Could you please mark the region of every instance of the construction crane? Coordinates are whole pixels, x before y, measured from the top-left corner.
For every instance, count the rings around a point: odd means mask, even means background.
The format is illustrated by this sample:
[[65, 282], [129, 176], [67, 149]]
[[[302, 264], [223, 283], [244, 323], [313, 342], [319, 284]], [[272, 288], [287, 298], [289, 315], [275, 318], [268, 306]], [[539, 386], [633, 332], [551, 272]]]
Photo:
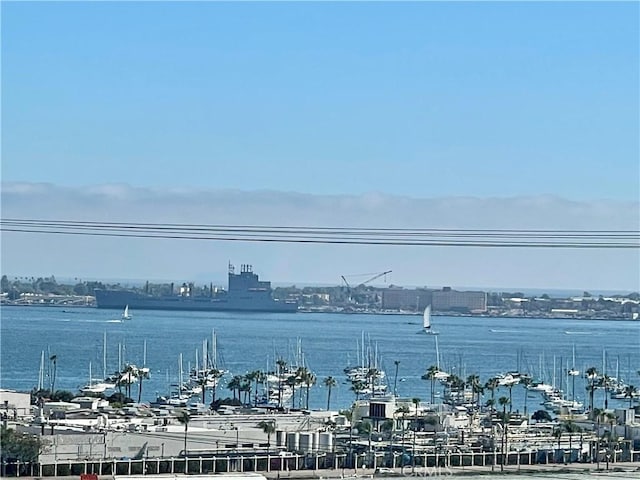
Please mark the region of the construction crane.
[[[390, 270], [379, 273], [372, 273], [356, 275], [341, 275], [342, 282], [344, 283], [343, 291], [344, 293], [346, 288], [346, 296], [347, 294], [346, 302], [347, 306], [372, 304], [376, 302], [377, 295], [373, 295], [375, 297], [372, 301], [372, 294], [364, 288], [366, 285], [375, 280], [392, 272], [391, 270]], [[362, 277], [364, 276], [369, 276], [371, 277], [353, 287], [346, 278], [348, 277]]]
[[392, 269], [388, 271], [382, 272], [377, 274], [365, 281], [359, 284], [356, 288], [360, 288], [373, 281], [392, 272]]
[[[380, 273], [370, 273], [354, 275], [341, 275], [341, 278], [344, 285], [348, 290], [357, 289], [362, 287], [379, 278], [388, 274], [392, 272], [392, 270], [388, 270]], [[355, 286], [348, 281], [347, 277], [351, 278], [354, 277], [362, 277], [365, 276], [371, 276], [371, 277]]]

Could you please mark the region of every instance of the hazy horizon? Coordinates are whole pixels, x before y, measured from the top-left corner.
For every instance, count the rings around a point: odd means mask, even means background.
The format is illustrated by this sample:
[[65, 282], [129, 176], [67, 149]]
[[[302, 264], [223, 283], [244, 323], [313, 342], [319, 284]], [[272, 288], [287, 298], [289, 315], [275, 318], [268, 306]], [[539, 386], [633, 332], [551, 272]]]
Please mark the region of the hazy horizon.
[[[527, 285], [531, 289], [639, 291], [639, 249], [578, 249], [446, 247], [416, 246], [274, 244], [253, 242], [101, 237], [5, 232], [2, 238], [3, 272], [38, 272], [42, 275], [58, 274], [63, 277], [136, 278], [171, 278], [200, 281], [226, 278], [228, 264], [251, 264], [260, 277], [276, 283], [288, 283], [290, 278], [306, 284], [341, 284], [341, 277], [388, 271], [387, 283], [410, 285], [484, 285], [486, 289], [509, 285]], [[43, 184], [5, 184], [2, 190], [3, 218], [59, 219], [63, 216], [77, 221], [152, 223], [210, 223], [238, 225], [240, 218], [245, 225], [288, 225], [413, 228], [426, 227], [578, 229], [625, 230], [640, 221], [640, 203], [605, 201], [580, 202], [549, 196], [481, 199], [468, 197], [430, 198], [411, 198], [394, 195], [330, 196], [280, 192], [225, 190], [169, 191], [162, 189], [136, 188], [123, 185], [68, 188]], [[45, 240], [51, 254], [41, 251]]]
[[[378, 288], [399, 287], [408, 289], [425, 288], [438, 290], [447, 287], [462, 291], [484, 291], [488, 293], [510, 293], [521, 292], [528, 296], [547, 294], [553, 297], [579, 296], [586, 292], [595, 297], [602, 295], [627, 295], [640, 292], [633, 290], [586, 290], [578, 288], [556, 289], [533, 288], [525, 287], [494, 287], [451, 285], [405, 285], [392, 283], [384, 284], [373, 282], [366, 285]], [[227, 287], [227, 280], [214, 279], [210, 280], [200, 279], [196, 280], [190, 279], [186, 280], [157, 278], [153, 279], [119, 278], [108, 278], [88, 277], [84, 278], [59, 276], [54, 273], [46, 276], [53, 275], [58, 283], [65, 284], [73, 284], [76, 280], [81, 282], [98, 281], [108, 284], [118, 284], [126, 288], [144, 286], [145, 282], [164, 284], [193, 281], [197, 285], [208, 285], [212, 282], [214, 286]], [[272, 288], [294, 286], [298, 288], [309, 287], [327, 288], [331, 287], [342, 288], [345, 284], [333, 283], [314, 283], [291, 281], [287, 282], [272, 282]], [[5, 273], [10, 280], [15, 280], [20, 278], [43, 277], [46, 275], [33, 275], [25, 274], [17, 275]], [[270, 280], [260, 276], [260, 280]]]

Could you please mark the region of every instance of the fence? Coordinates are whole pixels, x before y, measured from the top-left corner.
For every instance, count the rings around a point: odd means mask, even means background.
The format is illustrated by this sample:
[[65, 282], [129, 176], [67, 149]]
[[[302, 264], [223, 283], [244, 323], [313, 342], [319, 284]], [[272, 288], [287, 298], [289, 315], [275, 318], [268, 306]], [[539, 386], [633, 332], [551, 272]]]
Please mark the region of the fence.
[[501, 453], [495, 452], [458, 452], [421, 454], [411, 457], [401, 454], [390, 455], [382, 452], [357, 454], [357, 455], [327, 453], [314, 455], [289, 454], [283, 455], [266, 455], [208, 456], [181, 458], [156, 458], [68, 461], [43, 464], [16, 462], [3, 462], [1, 476], [6, 477], [34, 476], [41, 477], [77, 476], [85, 474], [110, 475], [178, 474], [200, 474], [242, 472], [262, 472], [281, 471], [358, 469], [383, 467], [398, 468], [405, 473], [414, 469], [428, 468], [472, 466], [494, 468], [501, 465], [520, 466], [556, 463], [572, 463], [576, 461], [584, 463], [606, 462], [611, 463], [640, 461], [640, 451], [629, 451], [615, 452], [608, 456], [600, 454], [598, 458], [575, 458], [564, 450], [536, 450], [538, 451]]

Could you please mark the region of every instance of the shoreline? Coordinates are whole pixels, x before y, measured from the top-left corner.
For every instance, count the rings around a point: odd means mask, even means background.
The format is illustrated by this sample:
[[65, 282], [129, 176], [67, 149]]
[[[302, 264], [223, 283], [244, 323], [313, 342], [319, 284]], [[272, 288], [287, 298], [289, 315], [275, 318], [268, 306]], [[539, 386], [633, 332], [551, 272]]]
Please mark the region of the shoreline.
[[[550, 320], [566, 320], [590, 322], [591, 321], [607, 321], [640, 323], [640, 318], [636, 319], [616, 317], [582, 317], [578, 318], [570, 316], [552, 316], [542, 315], [538, 316], [530, 315], [517, 316], [511, 315], [471, 314], [453, 312], [447, 313], [439, 312], [430, 314], [434, 317], [477, 318], [486, 318], [512, 320], [528, 319], [535, 320], [541, 319]], [[421, 317], [422, 313], [418, 312], [414, 313], [389, 311], [348, 311], [326, 310], [299, 309], [296, 313], [323, 314], [366, 315], [394, 316], [417, 317]], [[56, 305], [36, 303], [32, 304], [13, 304], [1, 303], [0, 308], [10, 307], [23, 308], [27, 307], [42, 308], [51, 308], [64, 310], [68, 309], [73, 310], [81, 308], [98, 309], [93, 305]], [[227, 310], [214, 310], [210, 311], [204, 310], [176, 310], [185, 312], [208, 313], [227, 312]], [[174, 311], [159, 309], [144, 309], [143, 311]], [[264, 312], [242, 312], [245, 313], [266, 313]], [[115, 311], [118, 309], [101, 309]], [[278, 312], [265, 312], [268, 313], [280, 313]]]

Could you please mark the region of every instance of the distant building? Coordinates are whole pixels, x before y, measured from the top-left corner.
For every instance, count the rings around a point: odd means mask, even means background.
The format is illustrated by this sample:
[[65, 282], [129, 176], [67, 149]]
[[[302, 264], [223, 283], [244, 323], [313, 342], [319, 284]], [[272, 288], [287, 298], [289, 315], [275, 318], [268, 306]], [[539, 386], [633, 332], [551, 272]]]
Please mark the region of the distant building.
[[428, 289], [407, 289], [392, 286], [386, 289], [382, 290], [382, 309], [389, 310], [398, 310], [421, 311], [432, 303], [432, 290]]
[[485, 312], [487, 309], [487, 296], [486, 292], [478, 291], [459, 291], [453, 290], [449, 287], [444, 287], [443, 290], [432, 291], [432, 309], [435, 311], [455, 311], [467, 313], [468, 312]]

